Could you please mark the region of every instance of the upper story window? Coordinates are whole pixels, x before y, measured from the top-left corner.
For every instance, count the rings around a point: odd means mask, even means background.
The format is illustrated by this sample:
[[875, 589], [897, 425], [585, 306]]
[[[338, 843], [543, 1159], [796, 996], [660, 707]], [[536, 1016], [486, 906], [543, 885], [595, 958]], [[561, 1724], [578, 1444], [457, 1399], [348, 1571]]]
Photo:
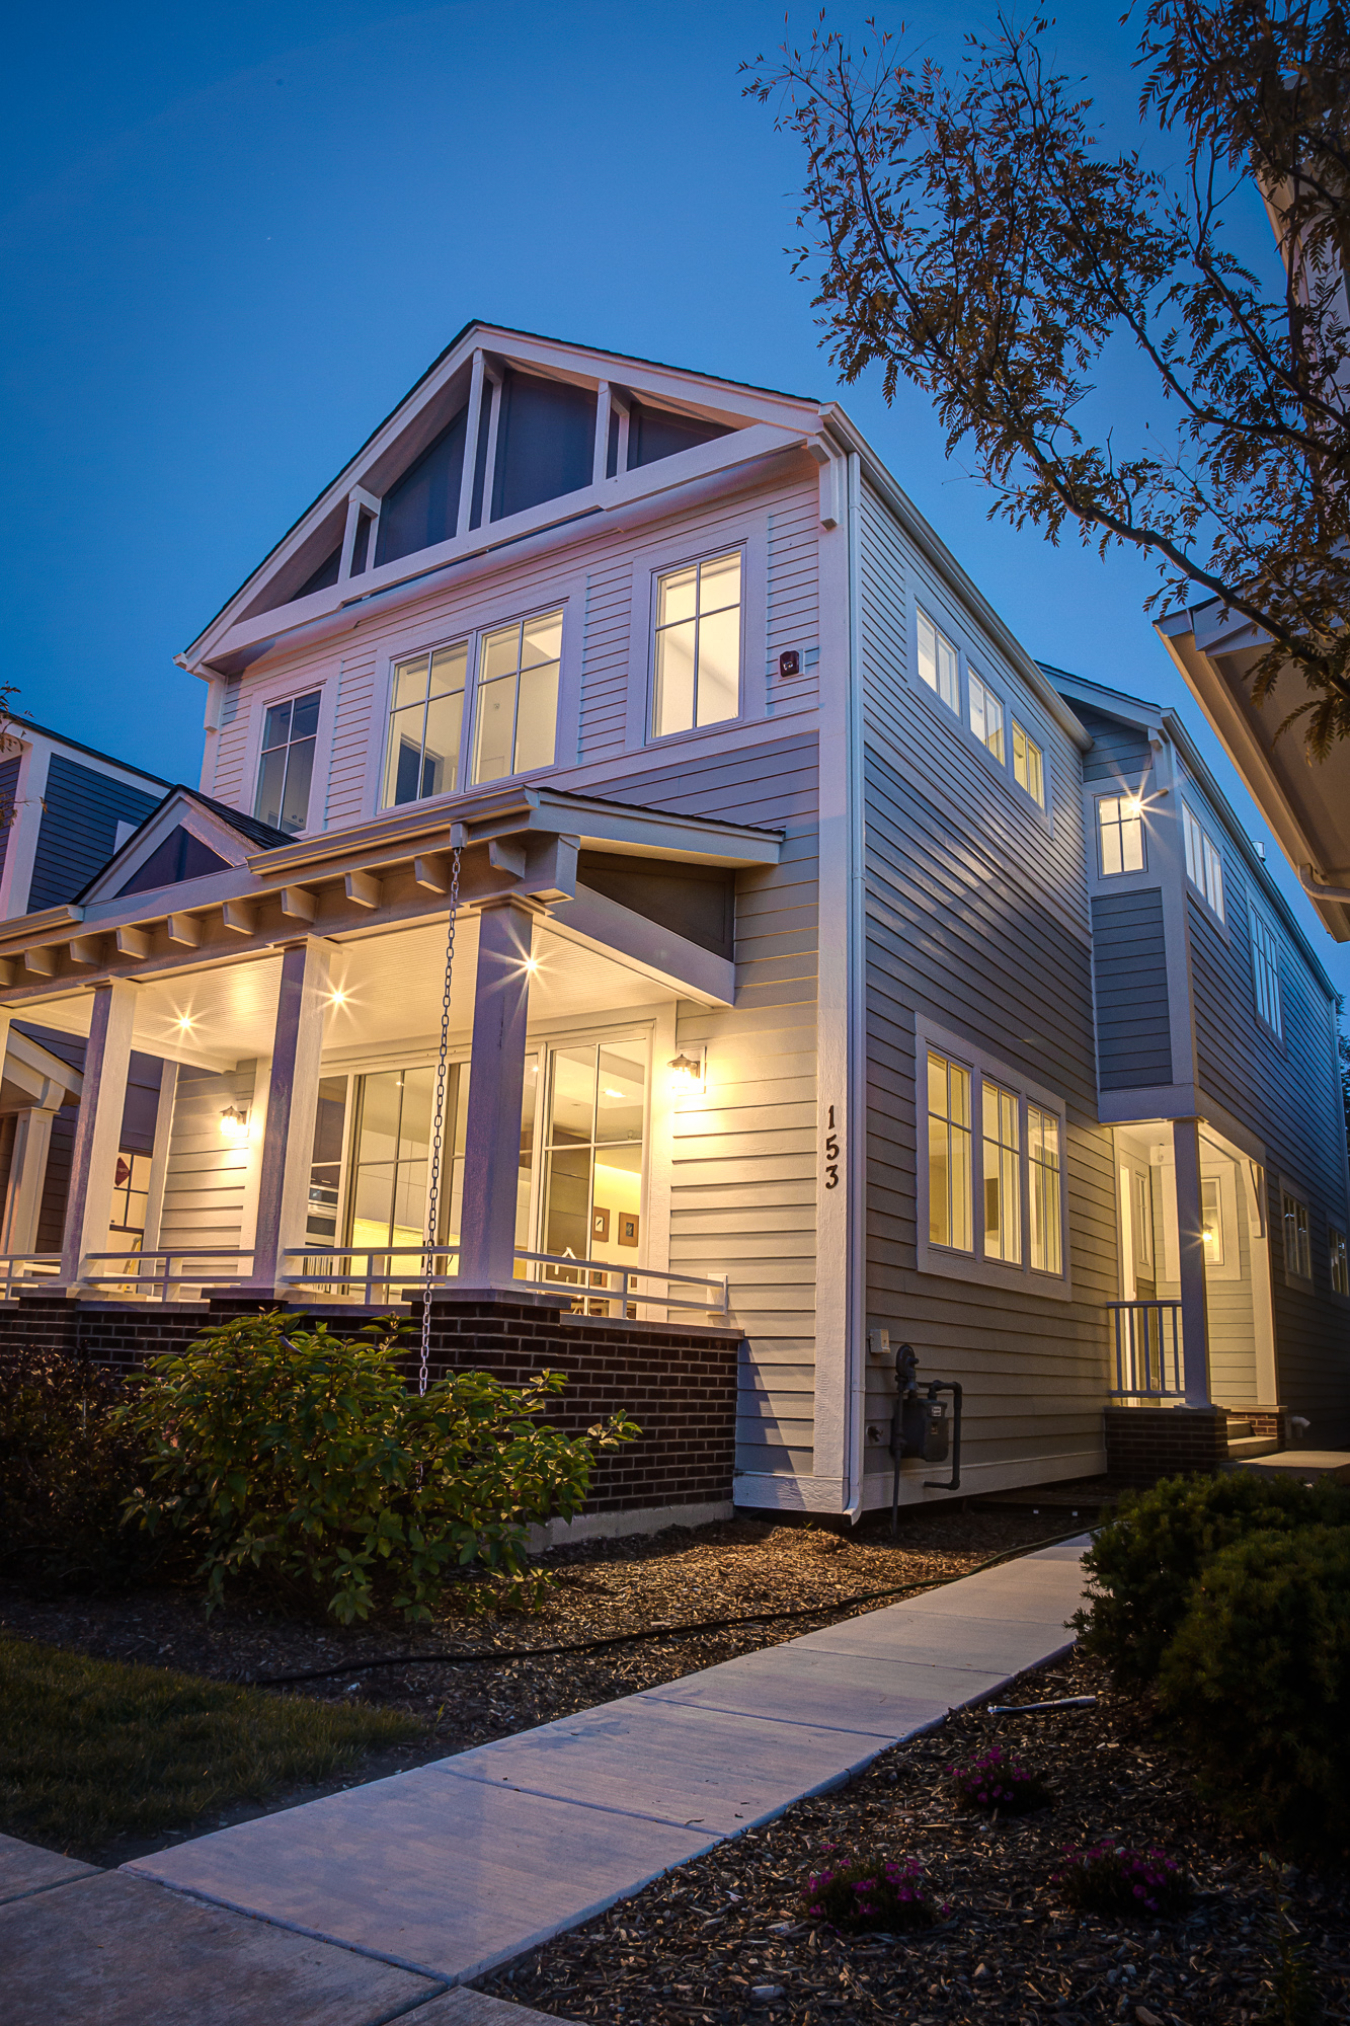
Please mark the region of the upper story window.
[[959, 717], [960, 711], [959, 666], [957, 649], [920, 606], [917, 611], [918, 665], [920, 676]]
[[303, 832], [307, 824], [321, 692], [315, 691], [268, 707], [265, 714], [259, 775], [254, 814], [260, 820], [276, 829], [292, 833]]
[[1182, 812], [1187, 876], [1220, 920], [1224, 920], [1224, 899], [1222, 862], [1219, 852], [1188, 806], [1183, 801]]
[[1306, 1204], [1286, 1189], [1282, 1189], [1282, 1214], [1286, 1274], [1310, 1282], [1312, 1278], [1309, 1213]]
[[1145, 862], [1141, 799], [1133, 795], [1116, 795], [1097, 798], [1100, 867], [1102, 875], [1108, 877], [1143, 870]]
[[[487, 631], [476, 639], [468, 637], [400, 661], [393, 668], [389, 735], [384, 773], [383, 806], [395, 806], [550, 765], [555, 755], [563, 614], [561, 609]], [[465, 727], [471, 668], [474, 664], [472, 758], [466, 757]]]
[[971, 730], [1001, 766], [1005, 759], [1004, 713], [1002, 702], [974, 670], [968, 670], [969, 711]]
[[654, 687], [652, 731], [655, 738], [734, 718], [740, 713], [742, 559], [738, 550], [664, 573], [657, 578]]
[[1282, 1015], [1278, 945], [1273, 932], [1259, 916], [1253, 913], [1251, 919], [1253, 966], [1256, 1007], [1259, 1016], [1277, 1038], [1282, 1038]]
[[1012, 750], [1014, 779], [1041, 808], [1045, 807], [1044, 767], [1042, 749], [1014, 718], [1012, 722]]

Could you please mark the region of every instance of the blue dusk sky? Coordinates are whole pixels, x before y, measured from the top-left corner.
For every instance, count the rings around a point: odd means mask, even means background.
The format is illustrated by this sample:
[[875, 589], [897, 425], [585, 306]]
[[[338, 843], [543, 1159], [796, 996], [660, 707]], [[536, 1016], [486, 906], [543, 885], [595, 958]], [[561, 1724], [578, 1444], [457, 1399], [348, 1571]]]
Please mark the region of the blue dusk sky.
[[[842, 390], [819, 344], [808, 288], [789, 268], [801, 159], [766, 111], [742, 97], [737, 65], [784, 40], [781, 0], [478, 0], [407, 10], [375, 0], [201, 0], [193, 7], [143, 0], [116, 9], [77, 4], [10, 17], [1, 97], [4, 420], [2, 668], [31, 717], [171, 778], [197, 781], [204, 688], [172, 661], [464, 323], [475, 317], [809, 395], [839, 396], [918, 505], [1034, 656], [1178, 708], [1270, 863], [1337, 986], [1350, 991], [1350, 950], [1331, 943], [1169, 662], [1141, 608], [1156, 580], [1134, 557], [1108, 559], [989, 523], [984, 488], [947, 460], [927, 399], [907, 388], [888, 409], [877, 376]], [[1115, 143], [1137, 137], [1133, 31], [1099, 0], [1061, 6], [1051, 40], [1067, 71], [1084, 77]], [[992, 29], [997, 6], [920, 3], [886, 17], [912, 51], [952, 61], [964, 31]], [[1120, 411], [1149, 397], [1139, 373], [1123, 363], [1104, 390]], [[1274, 261], [1254, 202], [1245, 226], [1252, 258]], [[874, 0], [832, 11], [838, 26], [859, 28]], [[1178, 143], [1144, 137], [1152, 160], [1177, 159]], [[815, 6], [791, 16], [793, 39], [809, 37]]]

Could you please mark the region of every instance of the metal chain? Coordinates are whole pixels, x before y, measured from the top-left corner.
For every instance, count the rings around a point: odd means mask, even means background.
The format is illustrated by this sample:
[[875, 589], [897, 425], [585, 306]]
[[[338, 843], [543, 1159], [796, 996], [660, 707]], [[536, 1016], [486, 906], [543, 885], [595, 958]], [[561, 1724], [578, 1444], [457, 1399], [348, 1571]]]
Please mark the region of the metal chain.
[[419, 1397], [427, 1392], [433, 1282], [435, 1274], [439, 1206], [447, 1076], [448, 1042], [462, 848], [457, 843], [453, 848], [439, 1049], [433, 1111], [433, 1126], [428, 1185], [426, 1242], [426, 1282], [422, 1307], [419, 1382]]

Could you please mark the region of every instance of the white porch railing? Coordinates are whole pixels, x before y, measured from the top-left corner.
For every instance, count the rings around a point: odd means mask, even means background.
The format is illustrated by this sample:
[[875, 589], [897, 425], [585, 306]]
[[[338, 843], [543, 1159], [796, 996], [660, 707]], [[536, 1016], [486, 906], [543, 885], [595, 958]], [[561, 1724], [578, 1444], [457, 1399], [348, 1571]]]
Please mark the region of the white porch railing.
[[[423, 1245], [381, 1247], [313, 1247], [285, 1248], [282, 1260], [307, 1262], [310, 1270], [299, 1270], [287, 1264], [277, 1285], [343, 1296], [361, 1290], [367, 1305], [386, 1298], [391, 1290], [424, 1288], [428, 1282], [427, 1260], [457, 1260], [459, 1247], [450, 1246], [430, 1248]], [[432, 1286], [453, 1288], [457, 1283], [456, 1273], [441, 1271], [430, 1274]], [[364, 1272], [357, 1264], [364, 1261]]]
[[1169, 1399], [1185, 1397], [1181, 1301], [1138, 1300], [1107, 1303], [1114, 1330], [1115, 1382], [1112, 1398]]
[[53, 1278], [59, 1274], [61, 1259], [60, 1252], [30, 1253], [0, 1256], [0, 1300], [13, 1296], [15, 1283], [28, 1283]]
[[[79, 1281], [81, 1287], [100, 1288], [116, 1293], [125, 1289], [134, 1298], [172, 1300], [176, 1289], [214, 1286], [243, 1277], [252, 1263], [252, 1252], [235, 1248], [172, 1248], [129, 1252], [99, 1252], [86, 1255], [81, 1262]], [[176, 1261], [188, 1262], [187, 1266], [174, 1271]], [[200, 1263], [209, 1261], [213, 1263], [202, 1271]], [[97, 1270], [101, 1262], [106, 1270]]]
[[[570, 1257], [525, 1251], [517, 1248], [515, 1258], [545, 1269], [526, 1278], [554, 1287], [574, 1287], [574, 1304], [589, 1308], [592, 1301], [616, 1302], [621, 1316], [632, 1303], [656, 1304], [671, 1309], [716, 1313], [723, 1320], [730, 1314], [727, 1276], [706, 1277]], [[703, 1297], [670, 1292], [674, 1288], [703, 1290]], [[644, 1291], [643, 1282], [657, 1283], [655, 1291]]]

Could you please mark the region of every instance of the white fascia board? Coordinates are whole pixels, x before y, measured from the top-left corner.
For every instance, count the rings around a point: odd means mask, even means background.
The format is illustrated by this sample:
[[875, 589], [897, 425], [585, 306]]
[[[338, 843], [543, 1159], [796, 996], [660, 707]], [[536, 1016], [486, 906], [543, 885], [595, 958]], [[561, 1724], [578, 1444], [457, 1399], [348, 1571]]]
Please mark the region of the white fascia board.
[[548, 934], [599, 951], [633, 971], [668, 988], [672, 996], [693, 999], [706, 1006], [730, 1007], [735, 998], [735, 964], [719, 955], [582, 885], [575, 897], [551, 907], [545, 926]]
[[993, 640], [1055, 722], [1083, 753], [1091, 749], [1094, 740], [1072, 710], [915, 506], [843, 409], [836, 404], [829, 404], [820, 411], [825, 427], [845, 449], [858, 453], [867, 483], [879, 494], [924, 557], [975, 621]]
[[315, 622], [334, 619], [339, 629], [381, 593], [423, 580], [436, 572], [521, 542], [524, 538], [562, 528], [574, 533], [586, 521], [597, 521], [701, 479], [721, 475], [805, 445], [816, 432], [753, 423], [726, 436], [568, 494], [397, 559], [342, 582], [208, 633], [183, 661], [197, 674], [235, 672], [234, 663], [244, 666], [303, 629], [313, 639]]

